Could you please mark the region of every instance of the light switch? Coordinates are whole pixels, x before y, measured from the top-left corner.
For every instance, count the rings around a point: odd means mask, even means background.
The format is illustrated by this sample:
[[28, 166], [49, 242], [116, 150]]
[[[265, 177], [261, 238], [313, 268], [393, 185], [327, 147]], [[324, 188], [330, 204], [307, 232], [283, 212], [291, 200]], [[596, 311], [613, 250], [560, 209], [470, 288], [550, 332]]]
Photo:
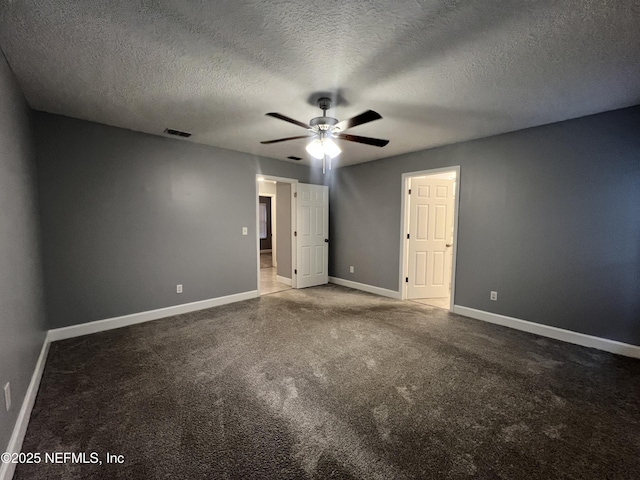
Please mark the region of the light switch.
[[242, 235], [248, 235], [248, 227], [243, 227], [242, 230]]

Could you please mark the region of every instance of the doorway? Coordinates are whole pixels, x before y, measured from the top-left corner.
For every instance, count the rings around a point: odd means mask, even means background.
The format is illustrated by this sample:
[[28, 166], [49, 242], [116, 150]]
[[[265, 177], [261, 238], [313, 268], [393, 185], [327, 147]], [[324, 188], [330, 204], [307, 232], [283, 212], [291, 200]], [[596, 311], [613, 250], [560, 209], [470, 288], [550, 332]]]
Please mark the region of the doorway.
[[294, 201], [297, 188], [297, 180], [270, 176], [257, 175], [256, 180], [257, 226], [258, 280], [257, 289], [260, 295], [264, 295], [284, 291], [295, 287], [295, 278], [292, 267], [295, 263], [294, 232], [295, 221], [293, 215], [295, 205]]
[[[260, 232], [259, 231], [260, 239], [260, 252], [271, 254], [272, 252], [272, 241], [273, 233], [272, 218], [274, 217], [274, 213], [272, 209], [272, 202], [274, 208], [276, 203], [271, 201], [276, 195], [264, 195], [260, 192], [259, 200]], [[268, 266], [276, 266], [271, 264]]]
[[403, 192], [402, 201], [401, 284], [402, 298], [435, 307], [452, 310], [454, 302], [455, 278], [455, 263], [457, 240], [457, 217], [459, 198], [460, 168], [458, 166], [403, 174], [402, 178]]

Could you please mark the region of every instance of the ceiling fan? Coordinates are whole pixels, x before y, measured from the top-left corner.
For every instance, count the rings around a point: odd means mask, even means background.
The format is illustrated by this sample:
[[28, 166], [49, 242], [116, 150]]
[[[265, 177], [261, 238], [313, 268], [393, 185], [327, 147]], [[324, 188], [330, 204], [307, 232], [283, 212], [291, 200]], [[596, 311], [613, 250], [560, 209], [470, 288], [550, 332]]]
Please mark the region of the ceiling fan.
[[[382, 118], [376, 111], [368, 110], [347, 120], [339, 121], [335, 118], [326, 116], [326, 111], [331, 108], [331, 98], [323, 97], [318, 100], [318, 106], [323, 112], [323, 116], [314, 118], [307, 124], [278, 113], [271, 112], [266, 115], [306, 128], [310, 133], [303, 135], [260, 142], [264, 144], [271, 144], [286, 141], [305, 138], [314, 138], [306, 147], [307, 152], [315, 158], [323, 160], [323, 173], [325, 173], [325, 163], [328, 156], [329, 162], [342, 152], [333, 139], [345, 140], [379, 147], [383, 147], [388, 144], [389, 140], [358, 136], [344, 133], [345, 130]], [[331, 169], [331, 162], [328, 167]]]

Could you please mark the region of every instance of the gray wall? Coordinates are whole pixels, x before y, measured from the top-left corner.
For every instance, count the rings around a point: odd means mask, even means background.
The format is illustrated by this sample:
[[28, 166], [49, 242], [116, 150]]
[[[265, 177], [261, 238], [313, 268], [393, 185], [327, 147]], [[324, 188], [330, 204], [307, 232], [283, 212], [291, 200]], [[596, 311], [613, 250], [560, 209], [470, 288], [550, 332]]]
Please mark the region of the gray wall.
[[[461, 166], [458, 250], [455, 304], [602, 337], [640, 345], [640, 107], [634, 107], [493, 137], [334, 170], [330, 192], [332, 245], [330, 256], [330, 275], [397, 291], [399, 287], [401, 173], [455, 165]], [[499, 302], [489, 301], [489, 290], [499, 291]], [[348, 272], [349, 264], [355, 266], [355, 275]]]
[[[309, 181], [310, 170], [304, 166], [122, 129], [45, 113], [34, 113], [38, 178], [43, 237], [46, 303], [49, 329], [255, 290], [257, 286], [256, 209], [256, 173]], [[176, 284], [183, 284], [184, 293], [176, 294]], [[243, 226], [248, 227], [248, 236], [241, 234]]]
[[276, 196], [276, 241], [277, 275], [291, 279], [292, 264], [291, 259], [292, 255], [291, 244], [291, 185], [287, 183], [277, 183], [276, 186], [277, 191]]
[[[35, 173], [27, 106], [2, 53], [0, 53], [0, 452], [8, 443], [45, 337], [43, 308], [35, 190]], [[11, 383], [12, 405], [10, 412], [6, 411], [2, 389], [7, 382]]]

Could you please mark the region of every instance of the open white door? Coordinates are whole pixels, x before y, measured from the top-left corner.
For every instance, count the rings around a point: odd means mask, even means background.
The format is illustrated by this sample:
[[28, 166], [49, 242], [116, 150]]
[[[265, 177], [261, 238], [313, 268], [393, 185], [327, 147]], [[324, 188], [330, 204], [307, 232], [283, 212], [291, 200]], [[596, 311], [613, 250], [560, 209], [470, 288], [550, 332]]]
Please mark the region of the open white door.
[[407, 299], [446, 297], [450, 295], [451, 269], [451, 257], [453, 238], [454, 204], [454, 181], [446, 179], [415, 178], [411, 178], [410, 192], [408, 256], [408, 276]]
[[324, 186], [299, 183], [297, 190], [297, 279], [296, 288], [304, 288], [328, 283], [328, 187]]

